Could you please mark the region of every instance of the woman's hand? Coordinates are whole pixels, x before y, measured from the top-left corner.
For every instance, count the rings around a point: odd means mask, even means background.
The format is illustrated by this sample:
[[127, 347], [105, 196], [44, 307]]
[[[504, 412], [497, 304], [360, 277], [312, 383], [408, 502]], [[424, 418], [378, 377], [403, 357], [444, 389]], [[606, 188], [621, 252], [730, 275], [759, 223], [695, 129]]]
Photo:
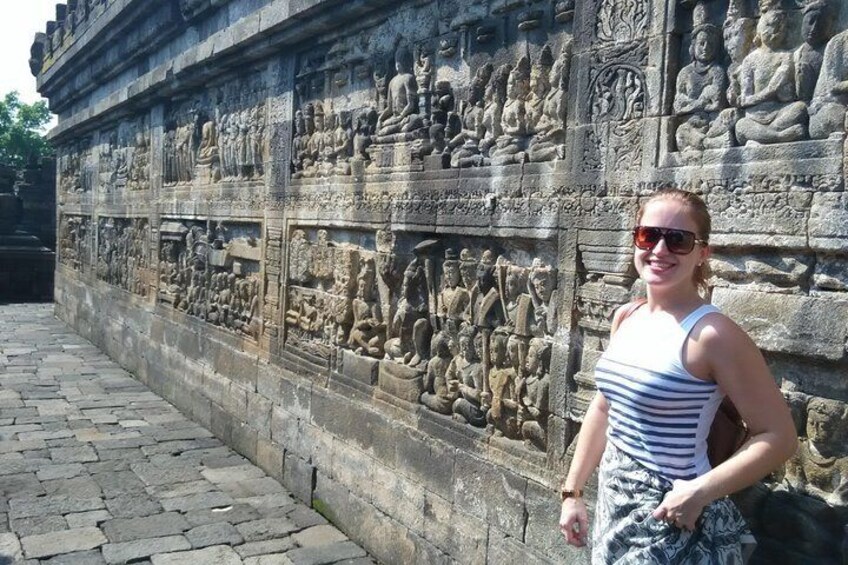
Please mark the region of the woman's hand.
[[678, 527], [691, 531], [695, 529], [697, 521], [708, 501], [704, 497], [696, 481], [675, 480], [672, 485], [672, 490], [666, 493], [662, 502], [653, 512], [652, 516], [658, 520], [663, 520]]
[[582, 547], [586, 545], [588, 540], [588, 516], [586, 506], [582, 498], [576, 497], [565, 498], [562, 504], [562, 508], [559, 526], [567, 542], [571, 545], [578, 547]]

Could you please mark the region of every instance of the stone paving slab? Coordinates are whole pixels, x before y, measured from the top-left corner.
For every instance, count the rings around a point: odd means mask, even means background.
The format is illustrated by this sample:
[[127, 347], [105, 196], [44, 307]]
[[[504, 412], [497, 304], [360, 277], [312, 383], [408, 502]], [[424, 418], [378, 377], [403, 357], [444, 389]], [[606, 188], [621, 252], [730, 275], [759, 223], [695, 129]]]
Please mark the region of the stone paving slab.
[[187, 419], [53, 317], [52, 305], [0, 305], [0, 563], [86, 565], [127, 563], [162, 565], [270, 565], [354, 563], [364, 565], [375, 563], [363, 550], [317, 513], [301, 503], [272, 478], [214, 438], [210, 432]]

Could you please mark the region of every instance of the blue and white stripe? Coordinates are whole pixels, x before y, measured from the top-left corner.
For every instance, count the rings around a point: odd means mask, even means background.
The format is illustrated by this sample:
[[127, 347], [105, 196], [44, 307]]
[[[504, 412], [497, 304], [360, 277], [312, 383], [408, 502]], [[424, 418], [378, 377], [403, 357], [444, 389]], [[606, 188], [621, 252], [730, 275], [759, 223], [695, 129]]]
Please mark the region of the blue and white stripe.
[[627, 319], [597, 364], [595, 375], [597, 387], [609, 403], [608, 440], [643, 465], [668, 480], [695, 478], [711, 469], [706, 454], [706, 441], [712, 421], [724, 394], [715, 383], [698, 379], [685, 369], [680, 358], [680, 352], [691, 329], [703, 315], [717, 310], [711, 306], [703, 306], [678, 324], [674, 319]]

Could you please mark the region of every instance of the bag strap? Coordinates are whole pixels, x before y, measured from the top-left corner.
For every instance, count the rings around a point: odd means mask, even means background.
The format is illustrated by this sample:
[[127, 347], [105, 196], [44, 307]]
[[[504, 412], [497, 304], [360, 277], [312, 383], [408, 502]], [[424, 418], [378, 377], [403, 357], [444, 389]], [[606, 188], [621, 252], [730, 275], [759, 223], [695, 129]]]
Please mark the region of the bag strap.
[[619, 310], [619, 315], [613, 319], [611, 326], [611, 331], [615, 332], [625, 320], [633, 314], [636, 310], [647, 302], [647, 300], [643, 298], [638, 298], [626, 304], [623, 309]]

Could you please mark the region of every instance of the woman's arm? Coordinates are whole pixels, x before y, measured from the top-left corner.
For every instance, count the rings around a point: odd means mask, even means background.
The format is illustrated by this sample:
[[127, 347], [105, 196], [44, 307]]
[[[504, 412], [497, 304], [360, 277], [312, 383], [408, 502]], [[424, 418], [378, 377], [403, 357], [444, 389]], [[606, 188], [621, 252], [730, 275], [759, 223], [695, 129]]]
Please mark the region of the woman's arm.
[[[576, 448], [563, 489], [582, 491], [588, 479], [601, 460], [606, 444], [606, 433], [608, 418], [608, 403], [598, 391], [587, 409], [579, 434]], [[588, 538], [588, 516], [586, 507], [582, 497], [570, 497], [563, 500], [560, 521], [560, 528], [568, 543], [579, 547], [586, 545]]]
[[707, 473], [691, 481], [676, 481], [672, 490], [653, 514], [655, 518], [677, 523], [692, 530], [704, 507], [715, 500], [738, 491], [760, 480], [790, 458], [797, 448], [797, 434], [787, 405], [759, 350], [747, 334], [726, 316], [710, 316], [702, 329], [694, 332], [690, 352], [694, 365], [708, 367], [711, 375], [733, 402], [749, 429], [750, 437], [733, 456]]
[[715, 380], [733, 402], [749, 429], [750, 437], [736, 454], [701, 478], [702, 488], [711, 501], [747, 487], [769, 474], [791, 457], [797, 449], [798, 443], [796, 430], [787, 404], [766, 364], [762, 354], [748, 335], [731, 320], [723, 316], [715, 316], [710, 325], [705, 328], [705, 341]]

